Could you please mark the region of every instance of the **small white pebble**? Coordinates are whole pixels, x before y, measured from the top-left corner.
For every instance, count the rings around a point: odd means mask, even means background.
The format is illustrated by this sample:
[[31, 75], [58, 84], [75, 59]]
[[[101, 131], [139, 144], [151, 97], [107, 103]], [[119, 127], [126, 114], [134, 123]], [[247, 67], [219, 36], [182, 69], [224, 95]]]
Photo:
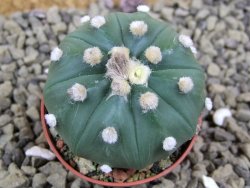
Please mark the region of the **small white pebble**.
[[186, 93], [190, 92], [193, 88], [194, 85], [192, 79], [189, 77], [181, 77], [178, 82], [179, 89], [181, 92]]
[[218, 188], [220, 187], [216, 184], [215, 180], [210, 177], [203, 175], [202, 178], [203, 186], [204, 184], [205, 188]]
[[57, 123], [56, 118], [54, 114], [45, 114], [45, 118], [46, 122], [49, 127], [55, 127]]
[[150, 11], [150, 7], [146, 5], [141, 5], [137, 6], [137, 11], [140, 12], [149, 12]]
[[100, 168], [102, 172], [106, 173], [110, 173], [112, 170], [112, 168], [108, 165], [105, 164], [100, 167]]
[[86, 15], [82, 17], [81, 16], [80, 23], [85, 23], [89, 21], [90, 21], [90, 16], [88, 15]]
[[216, 110], [214, 114], [213, 115], [213, 120], [216, 125], [221, 126], [222, 126], [225, 118], [227, 117], [231, 117], [232, 115], [231, 111], [227, 108], [221, 108], [217, 110]]
[[145, 56], [148, 60], [150, 62], [154, 64], [158, 64], [162, 59], [162, 56], [160, 48], [156, 46], [152, 46], [148, 47], [145, 51]]
[[91, 64], [89, 65], [94, 66], [100, 63], [101, 63], [102, 58], [103, 56], [101, 50], [97, 47], [91, 47], [93, 48], [88, 48], [84, 51], [83, 60], [85, 62], [88, 64]]
[[163, 142], [163, 148], [165, 151], [169, 151], [173, 150], [176, 146], [177, 143], [175, 138], [171, 136], [170, 137], [166, 137]]
[[75, 83], [72, 87], [67, 90], [67, 92], [72, 100], [75, 101], [81, 101], [81, 102], [85, 100], [87, 96], [87, 90], [85, 86], [78, 83]]
[[148, 30], [148, 25], [143, 21], [134, 21], [130, 23], [130, 30], [134, 36], [136, 36], [140, 37], [144, 35]]
[[180, 43], [186, 48], [189, 48], [193, 46], [194, 45], [192, 40], [189, 36], [181, 34], [180, 36], [179, 34], [179, 38], [178, 38]]
[[63, 54], [63, 52], [59, 47], [55, 47], [51, 52], [50, 57], [51, 61], [59, 61]]
[[34, 146], [30, 148], [25, 151], [25, 155], [28, 156], [40, 157], [48, 160], [54, 160], [55, 158], [55, 154], [50, 151], [50, 150], [43, 148], [42, 148], [38, 146]]
[[102, 137], [103, 141], [109, 144], [113, 144], [117, 142], [118, 138], [118, 136], [117, 132], [114, 127], [109, 127], [105, 128], [102, 132]]
[[87, 159], [81, 157], [75, 156], [74, 156], [73, 160], [74, 160], [77, 166], [79, 171], [81, 172], [79, 173], [86, 174], [95, 170], [96, 170], [96, 168], [93, 163], [93, 162]]
[[143, 64], [138, 61], [134, 61], [132, 59], [129, 63], [128, 75], [130, 83], [133, 84], [143, 85], [147, 85], [149, 76], [150, 76], [151, 72], [150, 68], [147, 66]]
[[92, 24], [90, 25], [98, 29], [99, 28], [105, 24], [106, 22], [105, 18], [102, 16], [96, 16], [92, 18], [90, 22]]
[[149, 92], [145, 92], [147, 93], [141, 94], [139, 101], [141, 107], [144, 113], [145, 112], [146, 112], [150, 110], [155, 110], [158, 106], [158, 101], [159, 101], [158, 97], [155, 93]]
[[213, 109], [213, 104], [211, 98], [208, 98], [208, 96], [205, 100], [205, 106], [208, 111], [211, 111], [212, 107]]

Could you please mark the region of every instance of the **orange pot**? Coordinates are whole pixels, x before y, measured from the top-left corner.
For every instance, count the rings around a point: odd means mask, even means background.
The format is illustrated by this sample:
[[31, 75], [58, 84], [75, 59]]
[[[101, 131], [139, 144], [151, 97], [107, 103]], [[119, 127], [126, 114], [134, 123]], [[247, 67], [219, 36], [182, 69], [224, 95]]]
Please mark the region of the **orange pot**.
[[[42, 126], [45, 137], [51, 149], [54, 153], [59, 161], [63, 164], [63, 166], [74, 174], [78, 177], [86, 181], [90, 182], [94, 184], [98, 184], [103, 186], [118, 187], [127, 187], [134, 186], [147, 183], [166, 175], [175, 169], [185, 158], [188, 155], [192, 148], [198, 136], [196, 135], [193, 137], [190, 143], [183, 154], [180, 157], [177, 161], [160, 173], [154, 176], [145, 179], [132, 182], [106, 182], [94, 179], [91, 178], [86, 176], [73, 168], [69, 163], [64, 160], [61, 154], [57, 149], [55, 145], [52, 140], [53, 139], [51, 135], [47, 125], [46, 124], [44, 116], [45, 114], [45, 108], [43, 99], [41, 99], [40, 113], [41, 117]], [[201, 125], [202, 120], [200, 116], [199, 121], [199, 125]]]

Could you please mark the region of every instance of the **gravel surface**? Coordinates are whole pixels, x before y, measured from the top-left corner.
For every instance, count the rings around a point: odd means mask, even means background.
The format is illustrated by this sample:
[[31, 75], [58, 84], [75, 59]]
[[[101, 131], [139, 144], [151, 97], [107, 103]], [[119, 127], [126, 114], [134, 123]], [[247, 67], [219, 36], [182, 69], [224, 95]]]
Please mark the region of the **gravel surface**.
[[[207, 76], [207, 95], [212, 99], [214, 106], [211, 112], [204, 111], [204, 119], [199, 138], [187, 159], [171, 173], [165, 177], [146, 185], [136, 187], [144, 188], [149, 187], [159, 188], [174, 187], [181, 188], [185, 187], [190, 188], [203, 187], [201, 175], [212, 177], [221, 188], [250, 188], [250, 72], [250, 0], [222, 0], [218, 1], [208, 0], [188, 0], [172, 6], [165, 5], [160, 1], [152, 7], [152, 15], [166, 20], [173, 23], [178, 32], [192, 36], [197, 49], [199, 63], [203, 66]], [[48, 148], [42, 132], [39, 114], [39, 106], [42, 89], [46, 80], [48, 67], [50, 63], [49, 58], [50, 51], [62, 40], [67, 33], [74, 30], [80, 23], [81, 16], [87, 14], [91, 16], [99, 14], [106, 15], [109, 11], [101, 4], [91, 4], [89, 11], [69, 9], [64, 11], [54, 7], [45, 12], [36, 10], [28, 13], [16, 13], [8, 17], [0, 16], [0, 187], [53, 187], [57, 188], [69, 187], [73, 188], [82, 187], [89, 187], [100, 188], [101, 186], [93, 185], [77, 178], [71, 173], [65, 170], [57, 160], [49, 161], [39, 158], [25, 156], [25, 151], [35, 145]], [[216, 125], [213, 121], [213, 114], [216, 110], [225, 107], [232, 112], [232, 117], [226, 118], [222, 126]]]

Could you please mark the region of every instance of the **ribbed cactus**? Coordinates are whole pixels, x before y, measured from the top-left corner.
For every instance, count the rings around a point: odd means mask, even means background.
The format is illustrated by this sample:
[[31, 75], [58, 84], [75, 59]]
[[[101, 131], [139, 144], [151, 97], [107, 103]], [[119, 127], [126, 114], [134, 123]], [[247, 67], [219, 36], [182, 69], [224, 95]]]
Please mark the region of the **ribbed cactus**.
[[146, 13], [113, 13], [105, 17], [97, 16], [87, 21], [75, 31], [66, 36], [59, 46], [52, 51], [51, 56], [52, 63], [49, 69], [49, 74], [44, 90], [45, 105], [49, 113], [46, 117], [47, 123], [56, 126], [57, 131], [74, 154], [94, 161], [101, 165], [108, 165], [112, 167], [140, 169], [154, 162], [167, 157], [185, 142], [192, 138], [196, 131], [197, 122], [204, 105], [204, 75], [202, 69], [193, 55], [196, 51], [191, 39], [184, 35], [178, 35], [170, 26], [163, 22], [152, 18]]

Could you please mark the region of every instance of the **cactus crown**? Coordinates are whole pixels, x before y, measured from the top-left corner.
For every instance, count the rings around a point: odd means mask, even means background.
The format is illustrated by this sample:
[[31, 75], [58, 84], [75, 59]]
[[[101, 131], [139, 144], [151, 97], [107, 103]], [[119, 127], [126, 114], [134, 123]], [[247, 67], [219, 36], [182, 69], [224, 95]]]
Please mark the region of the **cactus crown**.
[[74, 32], [69, 34], [52, 53], [52, 62], [44, 91], [45, 105], [49, 113], [54, 115], [56, 119], [56, 129], [74, 154], [91, 160], [103, 165], [114, 167], [140, 169], [169, 155], [195, 134], [197, 121], [204, 104], [204, 74], [200, 66], [196, 61], [193, 54], [194, 47], [190, 38], [176, 33], [170, 26], [163, 22], [152, 18], [146, 13], [135, 13], [131, 14], [121, 13], [113, 13], [105, 17], [98, 16], [86, 21]]

